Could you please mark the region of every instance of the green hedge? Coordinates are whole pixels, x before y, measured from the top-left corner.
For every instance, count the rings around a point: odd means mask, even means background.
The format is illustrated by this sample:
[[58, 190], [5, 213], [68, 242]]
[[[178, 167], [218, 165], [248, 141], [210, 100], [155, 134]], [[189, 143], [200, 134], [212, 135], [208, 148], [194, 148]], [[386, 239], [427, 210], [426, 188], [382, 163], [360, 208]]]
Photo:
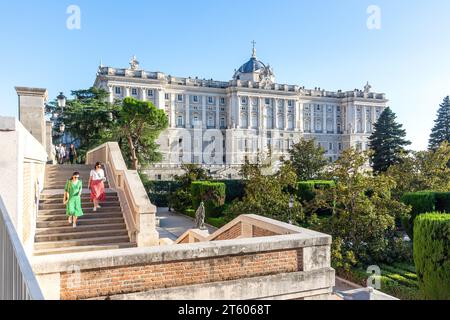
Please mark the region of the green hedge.
[[437, 192], [427, 191], [422, 191], [424, 192], [408, 193], [404, 194], [401, 199], [402, 202], [413, 207], [409, 217], [403, 219], [402, 223], [409, 237], [413, 240], [414, 233], [413, 229], [414, 225], [414, 221], [418, 215], [429, 212], [433, 212], [437, 211], [450, 213], [450, 193]]
[[306, 201], [307, 202], [313, 200], [315, 196], [315, 190], [320, 189], [328, 189], [333, 188], [335, 187], [335, 183], [334, 181], [322, 180], [311, 180], [309, 181], [303, 181], [298, 183], [298, 195], [302, 201]]
[[450, 214], [432, 213], [419, 215], [415, 220], [414, 227], [414, 260], [418, 277], [420, 290], [426, 299], [439, 300], [450, 300], [450, 260], [449, 256], [450, 250]]
[[191, 185], [192, 206], [195, 210], [199, 207], [202, 201], [204, 202], [207, 217], [218, 217], [222, 215], [223, 207], [225, 203], [226, 193], [226, 188], [225, 184], [220, 182], [200, 181], [194, 181]]
[[216, 182], [224, 183], [226, 187], [226, 203], [230, 203], [235, 200], [242, 200], [242, 199], [245, 195], [245, 181], [241, 180], [217, 180]]

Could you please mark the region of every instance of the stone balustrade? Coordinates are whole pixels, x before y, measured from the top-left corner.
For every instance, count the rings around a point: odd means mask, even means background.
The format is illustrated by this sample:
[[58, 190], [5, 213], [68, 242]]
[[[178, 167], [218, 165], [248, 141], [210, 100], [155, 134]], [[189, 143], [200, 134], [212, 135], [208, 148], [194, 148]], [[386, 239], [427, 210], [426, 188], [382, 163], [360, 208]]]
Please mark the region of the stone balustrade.
[[93, 165], [97, 162], [102, 162], [105, 166], [107, 175], [109, 179], [111, 187], [117, 190], [123, 211], [125, 220], [130, 238], [133, 243], [136, 240], [138, 247], [147, 247], [159, 244], [159, 236], [156, 230], [156, 208], [150, 201], [137, 171], [133, 170], [128, 170], [122, 155], [119, 145], [115, 142], [109, 142], [89, 151], [86, 156], [86, 164]]

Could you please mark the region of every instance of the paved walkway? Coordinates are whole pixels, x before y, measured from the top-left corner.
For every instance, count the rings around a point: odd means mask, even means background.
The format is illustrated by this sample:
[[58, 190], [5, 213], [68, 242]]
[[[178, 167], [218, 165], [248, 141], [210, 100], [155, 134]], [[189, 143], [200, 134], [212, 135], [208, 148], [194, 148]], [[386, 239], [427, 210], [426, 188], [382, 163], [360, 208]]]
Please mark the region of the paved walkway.
[[[176, 213], [168, 211], [168, 208], [157, 208], [157, 216], [160, 220], [160, 225], [157, 229], [160, 235], [160, 238], [168, 238], [174, 241], [176, 240], [188, 230], [193, 229], [195, 224], [194, 220], [190, 217]], [[207, 225], [209, 232], [212, 233], [218, 229]]]

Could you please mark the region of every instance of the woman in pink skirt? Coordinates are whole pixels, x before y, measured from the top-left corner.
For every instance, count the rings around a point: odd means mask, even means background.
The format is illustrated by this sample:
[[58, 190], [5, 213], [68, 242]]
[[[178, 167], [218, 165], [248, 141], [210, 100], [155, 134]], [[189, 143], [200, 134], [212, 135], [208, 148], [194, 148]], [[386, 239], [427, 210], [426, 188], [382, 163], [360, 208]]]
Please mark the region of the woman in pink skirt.
[[101, 208], [98, 202], [105, 201], [105, 190], [104, 183], [106, 180], [104, 171], [101, 165], [98, 161], [95, 166], [95, 169], [91, 170], [90, 175], [89, 183], [90, 193], [90, 200], [94, 202], [94, 207], [93, 211], [96, 212], [98, 208]]

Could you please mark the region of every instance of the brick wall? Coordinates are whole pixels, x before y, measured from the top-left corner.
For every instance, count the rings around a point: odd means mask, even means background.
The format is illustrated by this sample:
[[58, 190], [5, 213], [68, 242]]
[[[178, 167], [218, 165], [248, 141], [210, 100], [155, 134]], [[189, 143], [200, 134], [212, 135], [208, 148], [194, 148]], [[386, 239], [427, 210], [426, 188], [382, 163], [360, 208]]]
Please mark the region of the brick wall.
[[253, 237], [258, 237], [275, 236], [280, 234], [278, 234], [273, 232], [256, 226], [252, 226], [253, 232]]
[[238, 223], [226, 231], [222, 233], [210, 241], [230, 240], [238, 238], [242, 233], [242, 223], [240, 222]]
[[156, 289], [208, 283], [269, 275], [302, 271], [302, 249], [292, 249], [280, 251], [264, 252], [251, 254], [192, 260], [187, 260], [165, 263], [161, 263], [81, 271], [79, 275], [66, 273], [61, 273], [61, 299], [65, 300], [72, 299], [83, 299], [120, 294], [139, 292]]

